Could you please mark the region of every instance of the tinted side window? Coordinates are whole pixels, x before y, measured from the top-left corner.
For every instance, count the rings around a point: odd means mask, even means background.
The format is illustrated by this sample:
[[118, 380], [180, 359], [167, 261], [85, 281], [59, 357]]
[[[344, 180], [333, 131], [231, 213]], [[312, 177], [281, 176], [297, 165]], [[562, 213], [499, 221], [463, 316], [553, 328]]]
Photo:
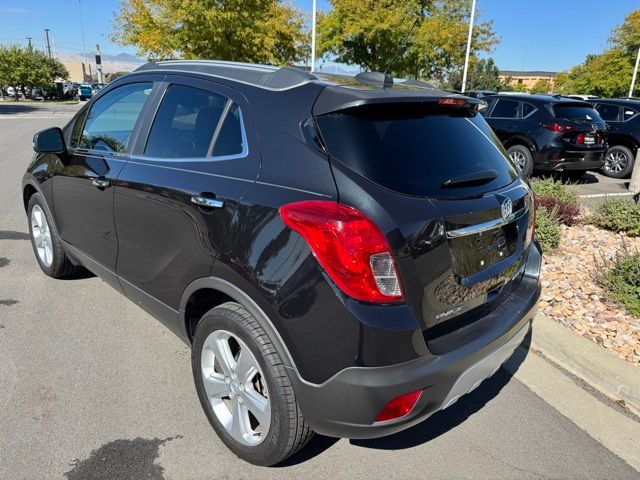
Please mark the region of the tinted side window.
[[619, 107], [616, 105], [601, 104], [596, 107], [596, 111], [600, 114], [601, 118], [606, 121], [618, 121]]
[[145, 155], [154, 157], [167, 158], [185, 158], [206, 157], [209, 153], [214, 134], [224, 112], [228, 99], [224, 97], [202, 89], [181, 85], [171, 85], [164, 96], [150, 132], [145, 150]]
[[522, 116], [523, 118], [526, 117], [536, 109], [534, 106], [528, 103], [523, 103], [522, 106]]
[[110, 151], [122, 151], [126, 149], [138, 117], [153, 87], [151, 82], [129, 84], [117, 88], [95, 102], [91, 107], [84, 126], [82, 137], [78, 147]]
[[244, 142], [242, 132], [242, 121], [240, 109], [236, 104], [233, 104], [230, 109], [226, 117], [216, 140], [213, 152], [213, 156], [227, 156], [241, 154], [244, 150]]
[[519, 102], [513, 100], [503, 99], [499, 99], [491, 114], [491, 117], [496, 118], [517, 118], [518, 112]]
[[73, 126], [73, 129], [71, 135], [71, 142], [70, 146], [73, 148], [77, 148], [79, 145], [82, 136], [83, 126], [89, 110], [85, 108], [85, 110], [82, 114], [78, 116]]

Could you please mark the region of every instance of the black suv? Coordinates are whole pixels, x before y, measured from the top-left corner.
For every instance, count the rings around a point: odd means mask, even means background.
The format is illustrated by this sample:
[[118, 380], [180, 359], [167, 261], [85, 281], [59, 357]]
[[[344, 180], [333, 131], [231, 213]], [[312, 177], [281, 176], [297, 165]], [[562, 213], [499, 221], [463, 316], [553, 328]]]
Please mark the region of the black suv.
[[165, 324], [192, 348], [192, 366], [198, 397], [215, 431], [232, 451], [249, 462], [264, 465], [276, 464], [303, 446], [315, 431], [326, 435], [356, 438], [378, 437], [400, 431], [451, 405], [499, 368], [526, 336], [537, 308], [541, 254], [534, 237], [534, 213], [530, 188], [516, 172], [496, 137], [478, 112], [480, 101], [374, 73], [351, 77], [317, 76], [297, 69], [203, 61], [174, 61], [148, 64], [102, 89], [63, 129], [51, 128], [34, 135], [35, 156], [23, 180], [24, 203], [37, 262], [46, 274], [59, 279], [84, 266]]
[[581, 177], [586, 170], [597, 170], [603, 166], [607, 143], [607, 126], [590, 104], [560, 96], [519, 94], [500, 94], [482, 98], [488, 102], [488, 107], [481, 112], [507, 150], [508, 155], [520, 171], [527, 177], [534, 170], [542, 171], [561, 172], [568, 177]]
[[640, 99], [594, 99], [590, 101], [604, 121], [606, 121], [610, 128], [608, 143], [610, 148], [607, 152], [602, 170], [605, 175], [616, 178], [628, 178], [632, 173], [636, 155], [640, 142]]

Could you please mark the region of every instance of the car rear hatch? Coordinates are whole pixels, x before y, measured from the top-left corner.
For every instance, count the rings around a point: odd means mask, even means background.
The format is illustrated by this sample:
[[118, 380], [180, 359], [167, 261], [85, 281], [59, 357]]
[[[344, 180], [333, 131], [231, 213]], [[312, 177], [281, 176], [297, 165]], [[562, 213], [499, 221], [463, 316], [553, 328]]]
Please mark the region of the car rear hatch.
[[557, 118], [558, 122], [546, 127], [562, 133], [562, 142], [565, 147], [572, 150], [587, 151], [604, 149], [606, 145], [608, 133], [607, 125], [601, 118], [595, 109], [589, 104], [581, 102], [564, 102], [551, 105], [552, 114]]
[[497, 138], [477, 111], [483, 102], [434, 90], [421, 95], [404, 92], [397, 96], [385, 89], [378, 96], [350, 98], [348, 92], [338, 92], [344, 101], [331, 108], [329, 100], [320, 97], [314, 110], [317, 127], [330, 157], [341, 201], [359, 209], [373, 220], [386, 234], [395, 256], [406, 301], [421, 322], [427, 342], [470, 324], [497, 306], [505, 297], [519, 277], [531, 238], [533, 218], [530, 189], [517, 175]]

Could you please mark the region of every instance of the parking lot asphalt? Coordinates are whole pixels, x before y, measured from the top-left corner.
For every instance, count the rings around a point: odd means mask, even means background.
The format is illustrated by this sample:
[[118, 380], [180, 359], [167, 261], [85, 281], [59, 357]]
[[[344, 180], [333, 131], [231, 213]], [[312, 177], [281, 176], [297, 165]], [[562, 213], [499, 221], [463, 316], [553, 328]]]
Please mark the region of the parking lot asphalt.
[[[32, 155], [31, 136], [39, 129], [65, 123], [78, 106], [41, 106], [7, 113], [0, 102], [0, 479], [177, 479], [329, 478], [333, 479], [586, 478], [640, 479], [640, 474], [545, 400], [544, 389], [556, 388], [553, 393], [571, 401], [570, 393], [545, 383], [545, 377], [538, 374], [535, 389], [502, 369], [455, 405], [406, 432], [371, 441], [338, 440], [317, 436], [304, 451], [277, 468], [258, 468], [237, 460], [216, 437], [202, 412], [191, 379], [190, 350], [159, 323], [94, 276], [63, 281], [50, 279], [40, 272], [32, 252], [19, 183]], [[527, 358], [513, 358], [516, 366]]]

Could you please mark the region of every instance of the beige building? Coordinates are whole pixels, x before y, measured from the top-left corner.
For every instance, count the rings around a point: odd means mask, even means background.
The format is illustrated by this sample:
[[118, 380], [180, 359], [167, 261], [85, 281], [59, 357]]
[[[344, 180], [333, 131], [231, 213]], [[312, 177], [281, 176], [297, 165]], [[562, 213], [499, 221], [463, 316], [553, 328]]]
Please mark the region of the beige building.
[[91, 76], [92, 72], [90, 63], [76, 62], [63, 62], [69, 73], [69, 81], [74, 82], [81, 83], [87, 81], [91, 81]]
[[511, 77], [510, 85], [514, 88], [517, 85], [524, 85], [528, 90], [540, 80], [548, 81], [549, 87], [549, 91], [552, 91], [557, 73], [556, 72], [540, 71], [500, 71], [499, 76], [501, 80]]

